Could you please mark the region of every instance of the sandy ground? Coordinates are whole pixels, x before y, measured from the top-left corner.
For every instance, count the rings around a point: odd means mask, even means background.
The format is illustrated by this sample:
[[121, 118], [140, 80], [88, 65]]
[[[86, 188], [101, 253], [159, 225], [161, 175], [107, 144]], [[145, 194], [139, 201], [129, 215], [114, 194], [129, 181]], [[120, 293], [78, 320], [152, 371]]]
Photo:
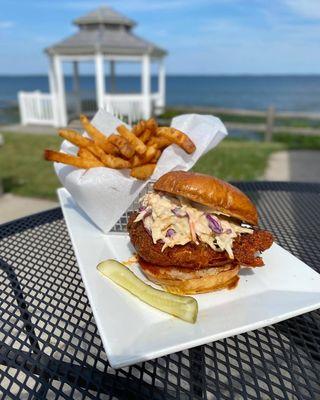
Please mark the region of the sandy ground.
[[57, 133], [57, 128], [51, 126], [39, 125], [26, 125], [26, 126], [18, 124], [11, 124], [9, 125], [2, 125], [1, 127], [1, 131], [4, 132], [11, 132], [25, 134], [31, 134], [50, 135], [56, 135]]
[[320, 183], [320, 151], [304, 150], [294, 150], [290, 151], [282, 151], [273, 153], [270, 158], [268, 164], [263, 180], [274, 181], [310, 182], [316, 182]]
[[17, 196], [8, 193], [0, 196], [0, 224], [35, 213], [60, 206], [57, 202], [47, 200], [30, 198]]

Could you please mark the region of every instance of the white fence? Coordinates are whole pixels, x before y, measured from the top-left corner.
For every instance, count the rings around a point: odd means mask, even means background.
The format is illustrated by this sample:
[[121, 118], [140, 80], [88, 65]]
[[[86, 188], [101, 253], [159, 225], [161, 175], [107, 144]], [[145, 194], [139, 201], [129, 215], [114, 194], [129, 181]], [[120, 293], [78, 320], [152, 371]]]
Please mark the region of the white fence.
[[33, 92], [19, 92], [18, 95], [19, 106], [21, 119], [21, 123], [24, 125], [29, 124], [35, 124], [52, 125], [57, 126], [58, 122], [56, 113], [55, 100], [53, 94], [42, 93], [39, 91], [35, 91]]
[[[129, 124], [138, 120], [142, 119], [144, 116], [144, 98], [142, 94], [108, 94], [104, 96], [104, 102], [103, 107], [109, 112], [120, 117], [126, 116]], [[153, 93], [151, 96], [152, 103], [151, 108], [152, 110], [156, 111], [158, 104], [160, 100], [158, 93]]]
[[[54, 96], [54, 95], [37, 91], [32, 92], [19, 92], [18, 96], [21, 121], [22, 125], [33, 124], [37, 124], [59, 126], [58, 105]], [[144, 117], [144, 112], [145, 100], [142, 94], [105, 94], [103, 103], [103, 107], [108, 111], [120, 117], [127, 117], [128, 121], [130, 124]], [[157, 114], [161, 108], [161, 99], [159, 93], [151, 93], [151, 112]]]

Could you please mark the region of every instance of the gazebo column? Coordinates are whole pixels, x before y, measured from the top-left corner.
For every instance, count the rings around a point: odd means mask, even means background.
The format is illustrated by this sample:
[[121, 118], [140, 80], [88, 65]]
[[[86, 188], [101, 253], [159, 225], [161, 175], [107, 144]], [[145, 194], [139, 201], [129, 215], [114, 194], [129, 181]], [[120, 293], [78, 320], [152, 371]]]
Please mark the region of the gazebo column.
[[50, 94], [55, 95], [56, 93], [56, 85], [54, 71], [54, 66], [53, 59], [50, 55], [49, 57], [49, 68], [48, 72], [49, 90]]
[[142, 65], [142, 85], [143, 107], [143, 117], [146, 119], [150, 118], [151, 114], [151, 76], [150, 59], [149, 55], [145, 55], [143, 56]]
[[81, 105], [80, 90], [79, 71], [78, 65], [78, 61], [73, 61], [73, 92], [75, 99], [76, 110], [75, 110], [77, 115], [79, 115], [81, 112]]
[[115, 92], [115, 62], [116, 61], [112, 60], [110, 62], [110, 92], [113, 93]]
[[104, 106], [105, 85], [104, 66], [104, 59], [102, 54], [101, 53], [97, 53], [95, 57], [95, 64], [96, 86], [96, 95], [97, 107], [99, 108], [103, 108]]
[[165, 106], [166, 90], [166, 75], [164, 58], [161, 58], [159, 61], [158, 80], [158, 87], [159, 97], [158, 102], [158, 106], [162, 112]]
[[52, 56], [49, 56], [49, 70], [48, 74], [49, 86], [49, 91], [51, 95], [52, 99], [52, 109], [54, 122], [54, 126], [58, 127], [60, 123], [59, 118], [59, 109], [57, 98], [57, 91], [56, 78], [54, 68], [54, 61]]
[[61, 58], [56, 54], [53, 58], [53, 69], [55, 78], [56, 96], [55, 95], [56, 108], [58, 111], [58, 126], [67, 126], [67, 116], [66, 107], [65, 90], [64, 81]]

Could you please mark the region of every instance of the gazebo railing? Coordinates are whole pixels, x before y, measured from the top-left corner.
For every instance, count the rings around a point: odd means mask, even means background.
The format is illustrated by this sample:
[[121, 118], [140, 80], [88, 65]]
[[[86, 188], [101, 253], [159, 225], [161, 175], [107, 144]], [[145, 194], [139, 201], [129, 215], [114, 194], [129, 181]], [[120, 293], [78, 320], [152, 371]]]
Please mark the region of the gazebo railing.
[[[56, 98], [53, 94], [45, 93], [38, 91], [32, 92], [19, 92], [18, 97], [21, 120], [22, 125], [33, 124], [59, 126], [59, 122], [57, 112], [58, 107]], [[103, 98], [103, 107], [108, 111], [120, 117], [125, 117], [130, 124], [140, 119], [144, 118], [144, 103], [145, 99], [142, 93], [137, 93], [127, 94], [121, 93], [119, 94], [105, 94]], [[159, 114], [161, 111], [161, 99], [160, 94], [156, 92], [151, 94], [151, 106], [152, 114]], [[82, 110], [81, 104], [77, 110], [72, 110], [72, 112], [77, 114], [82, 111], [95, 111], [96, 103], [92, 100], [92, 110]], [[68, 114], [71, 113], [70, 105], [68, 103]]]
[[22, 125], [31, 124], [57, 125], [56, 107], [54, 95], [38, 91], [32, 92], [18, 92], [18, 98], [21, 120]]
[[120, 117], [127, 117], [129, 124], [139, 119], [143, 119], [143, 97], [139, 94], [109, 94], [104, 96], [104, 103], [103, 105], [106, 110]]
[[157, 92], [151, 94], [152, 104], [152, 108], [154, 116], [155, 115], [159, 115], [164, 112], [164, 100], [159, 92]]
[[[104, 97], [104, 103], [103, 105], [106, 110], [116, 115], [126, 117], [129, 123], [131, 123], [143, 118], [144, 116], [143, 106], [144, 98], [142, 94], [106, 94]], [[152, 106], [152, 110], [155, 111], [157, 110], [160, 99], [159, 97], [159, 93], [153, 93], [151, 96]]]

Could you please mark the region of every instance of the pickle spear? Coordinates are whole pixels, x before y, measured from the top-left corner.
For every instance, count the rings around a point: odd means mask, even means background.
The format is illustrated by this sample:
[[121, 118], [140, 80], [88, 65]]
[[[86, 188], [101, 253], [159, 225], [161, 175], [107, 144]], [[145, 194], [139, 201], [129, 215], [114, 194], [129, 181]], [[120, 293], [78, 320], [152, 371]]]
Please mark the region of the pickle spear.
[[193, 297], [177, 295], [169, 293], [156, 289], [145, 283], [140, 279], [124, 265], [117, 261], [112, 259], [109, 259], [98, 264], [97, 268], [100, 273], [125, 289], [146, 303], [160, 310], [175, 316], [185, 321], [192, 323], [196, 322], [198, 311], [198, 306], [197, 302]]

